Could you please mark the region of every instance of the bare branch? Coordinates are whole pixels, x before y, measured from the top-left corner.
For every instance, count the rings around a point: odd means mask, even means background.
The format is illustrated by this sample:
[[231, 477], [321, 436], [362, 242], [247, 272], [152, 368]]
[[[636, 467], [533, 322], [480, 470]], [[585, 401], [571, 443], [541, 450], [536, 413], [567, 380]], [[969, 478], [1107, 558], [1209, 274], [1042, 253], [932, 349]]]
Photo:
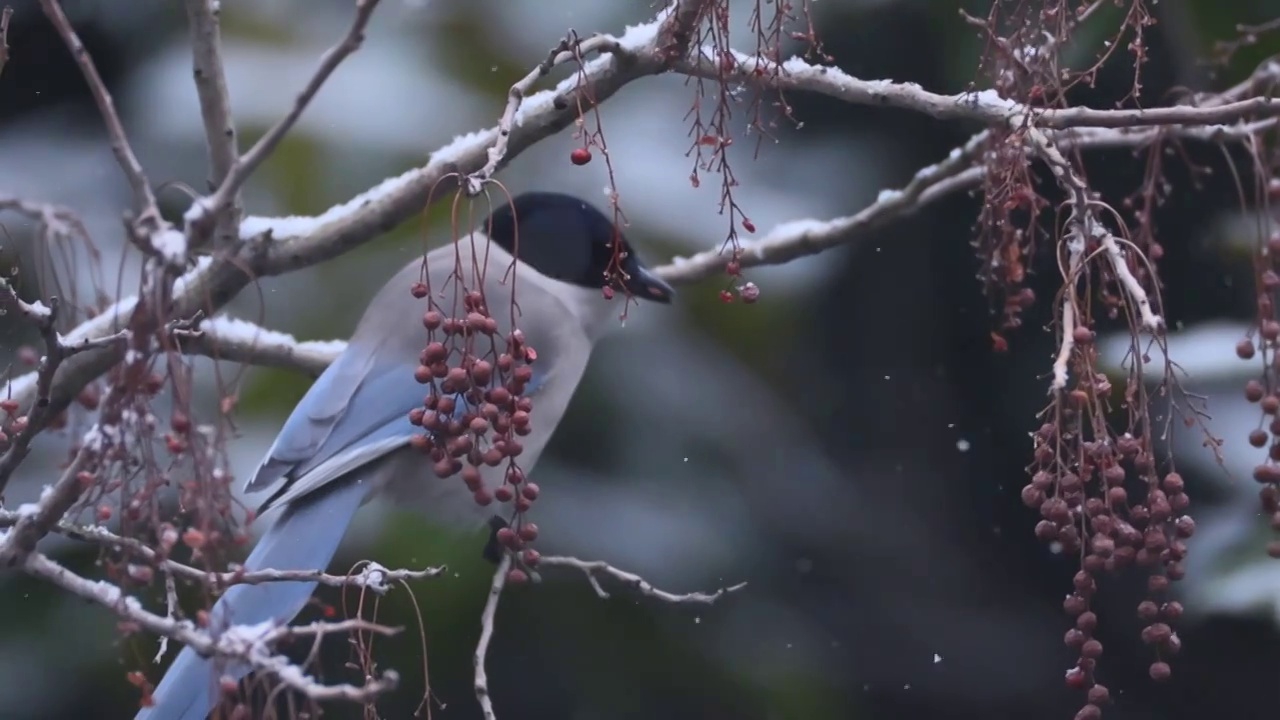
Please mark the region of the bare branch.
[[1062, 299], [1061, 320], [1063, 337], [1052, 367], [1051, 393], [1062, 391], [1067, 387], [1068, 379], [1069, 365], [1075, 342], [1076, 316], [1076, 296], [1074, 289], [1079, 281], [1086, 241], [1077, 228], [1069, 232], [1066, 238], [1066, 245], [1068, 253], [1068, 266], [1064, 274]]
[[1049, 166], [1058, 182], [1068, 194], [1073, 209], [1068, 224], [1083, 240], [1096, 240], [1101, 244], [1116, 276], [1140, 318], [1142, 327], [1151, 332], [1158, 332], [1163, 326], [1163, 319], [1152, 310], [1150, 298], [1129, 269], [1126, 257], [1119, 247], [1114, 236], [1099, 218], [1087, 185], [1067, 159], [1044, 133], [1034, 127], [1029, 127], [1026, 135], [1034, 150]]
[[274, 126], [242, 157], [231, 166], [214, 195], [206, 199], [197, 200], [187, 214], [188, 234], [201, 235], [200, 229], [206, 232], [210, 219], [215, 218], [233, 203], [242, 186], [262, 162], [266, 160], [284, 137], [292, 128], [323, 85], [342, 62], [359, 49], [363, 43], [365, 31], [379, 0], [357, 0], [352, 24], [343, 40], [324, 54], [318, 68], [296, 99], [289, 113]]
[[[798, 220], [781, 224], [756, 241], [741, 242], [737, 259], [743, 268], [762, 265], [777, 265], [848, 243], [891, 220], [913, 213], [933, 201], [959, 190], [977, 186], [982, 180], [984, 169], [971, 167], [974, 157], [986, 140], [986, 133], [979, 133], [939, 163], [922, 168], [902, 190], [882, 190], [875, 202], [854, 215], [832, 220]], [[657, 268], [655, 272], [669, 282], [678, 283], [694, 282], [722, 271], [733, 255], [718, 247], [687, 258], [675, 257], [669, 265]]]
[[487, 653], [494, 633], [494, 622], [499, 601], [512, 565], [512, 554], [505, 551], [495, 570], [484, 610], [481, 617], [481, 632], [474, 655], [474, 691], [485, 720], [496, 720], [488, 685], [488, 681], [485, 666]]
[[[225, 180], [239, 159], [238, 141], [221, 53], [220, 19], [221, 3], [216, 0], [185, 0], [186, 9], [192, 42], [193, 74], [200, 105], [210, 163], [209, 190], [216, 190]], [[238, 229], [242, 212], [238, 191], [232, 195], [226, 212], [220, 214], [215, 232], [218, 247], [230, 247], [238, 238]]]
[[522, 103], [537, 81], [547, 76], [557, 66], [591, 54], [606, 53], [632, 62], [659, 61], [664, 69], [687, 54], [696, 28], [711, 4], [708, 0], [676, 0], [658, 16], [656, 23], [657, 41], [644, 57], [618, 39], [608, 35], [597, 35], [581, 41], [572, 31], [553, 48], [546, 59], [509, 88], [507, 104], [497, 126], [497, 138], [488, 151], [485, 166], [467, 176], [467, 194], [476, 195], [498, 170], [506, 155], [510, 136]]
[[558, 45], [550, 51], [548, 57], [528, 74], [510, 87], [506, 106], [497, 126], [497, 138], [487, 153], [487, 161], [482, 168], [467, 176], [467, 192], [471, 195], [477, 195], [497, 171], [506, 156], [509, 139], [516, 122], [517, 113], [536, 82], [550, 74], [555, 67], [593, 53], [606, 52], [616, 55], [624, 52], [617, 39], [607, 35], [598, 35], [586, 40], [578, 40], [573, 34], [560, 41]]
[[721, 588], [712, 593], [694, 592], [683, 594], [675, 594], [656, 588], [639, 575], [621, 570], [603, 561], [585, 561], [574, 557], [562, 556], [542, 556], [537, 563], [541, 567], [566, 567], [576, 569], [584, 573], [599, 597], [607, 600], [610, 596], [598, 582], [598, 577], [603, 576], [611, 577], [644, 596], [675, 604], [699, 604], [712, 605], [724, 595], [742, 590], [747, 586], [746, 581]]

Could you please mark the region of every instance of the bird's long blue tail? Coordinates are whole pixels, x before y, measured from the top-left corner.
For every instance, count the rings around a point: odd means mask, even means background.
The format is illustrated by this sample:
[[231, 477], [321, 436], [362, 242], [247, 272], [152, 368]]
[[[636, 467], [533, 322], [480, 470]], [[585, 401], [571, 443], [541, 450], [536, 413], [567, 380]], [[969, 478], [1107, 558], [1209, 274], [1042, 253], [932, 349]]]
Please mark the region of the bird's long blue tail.
[[[331, 488], [291, 504], [262, 537], [245, 562], [246, 569], [309, 570], [326, 569], [356, 512], [374, 485], [365, 478], [366, 471], [355, 473]], [[225, 662], [216, 667], [214, 661], [201, 656], [189, 648], [184, 647], [152, 694], [154, 705], [137, 713], [135, 720], [204, 720], [219, 698], [219, 679], [224, 675], [239, 680], [251, 670], [246, 664]], [[271, 621], [286, 623], [292, 620], [307, 603], [315, 587], [313, 582], [269, 582], [261, 584], [232, 586], [216, 603], [211, 613], [211, 627], [215, 629], [236, 625], [250, 625]]]

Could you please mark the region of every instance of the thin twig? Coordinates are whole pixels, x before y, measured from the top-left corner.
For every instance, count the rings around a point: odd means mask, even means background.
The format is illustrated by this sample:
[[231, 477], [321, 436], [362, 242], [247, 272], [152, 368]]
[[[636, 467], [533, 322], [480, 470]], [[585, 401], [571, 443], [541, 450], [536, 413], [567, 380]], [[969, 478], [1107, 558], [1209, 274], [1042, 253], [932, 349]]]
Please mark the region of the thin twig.
[[[193, 74], [200, 106], [210, 164], [209, 191], [216, 190], [225, 180], [239, 158], [238, 140], [222, 58], [220, 21], [221, 3], [217, 0], [185, 0], [192, 45]], [[242, 213], [240, 198], [238, 192], [232, 194], [228, 207], [220, 214], [215, 233], [218, 246], [227, 247], [238, 239], [238, 228]]]
[[486, 603], [481, 618], [481, 632], [474, 655], [474, 691], [485, 720], [496, 720], [488, 685], [488, 680], [485, 666], [487, 653], [495, 630], [494, 622], [500, 597], [503, 591], [512, 563], [511, 553], [505, 552], [495, 570]]
[[[117, 549], [162, 570], [170, 576], [198, 582], [212, 588], [224, 589], [237, 584], [253, 585], [274, 582], [310, 582], [331, 587], [361, 587], [383, 595], [394, 583], [437, 578], [448, 570], [445, 566], [430, 567], [421, 570], [389, 569], [374, 562], [363, 562], [360, 572], [343, 575], [331, 574], [318, 570], [286, 570], [266, 569], [250, 571], [240, 567], [224, 572], [211, 572], [169, 559], [139, 539], [118, 535], [98, 525], [83, 526], [64, 521], [55, 524], [53, 531], [71, 539]], [[35, 504], [27, 504], [14, 511], [0, 510], [0, 528], [12, 527], [26, 514], [35, 511]]]
[[13, 286], [6, 280], [0, 277], [0, 309], [6, 304], [14, 305], [38, 329], [44, 344], [44, 354], [35, 373], [35, 389], [36, 401], [27, 414], [14, 417], [14, 424], [19, 428], [10, 440], [9, 446], [0, 458], [0, 494], [4, 491], [13, 474], [29, 454], [31, 442], [50, 419], [50, 394], [57, 371], [64, 361], [73, 355], [100, 347], [121, 344], [129, 338], [129, 332], [123, 331], [97, 339], [86, 339], [73, 345], [66, 344], [56, 330], [60, 304], [57, 298], [51, 298], [48, 305], [39, 302], [27, 303], [21, 300]]
[[1025, 134], [1032, 148], [1048, 165], [1058, 183], [1068, 195], [1073, 210], [1068, 224], [1076, 230], [1085, 241], [1095, 240], [1102, 246], [1115, 274], [1131, 304], [1139, 314], [1142, 328], [1150, 332], [1160, 332], [1164, 325], [1163, 318], [1154, 312], [1148, 294], [1129, 269], [1127, 259], [1117, 244], [1113, 235], [1098, 217], [1087, 184], [1071, 163], [1044, 133], [1035, 127], [1028, 127]]
[[597, 35], [585, 40], [578, 40], [573, 32], [550, 51], [546, 59], [508, 89], [507, 103], [497, 125], [497, 139], [487, 152], [488, 159], [484, 166], [467, 176], [466, 191], [471, 195], [478, 195], [486, 184], [497, 171], [506, 155], [510, 136], [517, 121], [517, 116], [524, 100], [538, 81], [550, 74], [555, 67], [590, 54], [605, 52], [620, 56], [624, 53], [616, 38], [608, 35]]
[[10, 55], [8, 41], [8, 33], [13, 11], [12, 7], [6, 5], [0, 12], [0, 73], [2, 73], [9, 59]]
[[339, 44], [330, 49], [323, 55], [319, 66], [298, 96], [289, 112], [264, 135], [231, 168], [213, 196], [196, 202], [187, 217], [189, 224], [199, 228], [206, 227], [210, 218], [216, 217], [231, 205], [240, 189], [261, 163], [269, 157], [283, 138], [294, 126], [317, 93], [341, 63], [360, 48], [364, 41], [365, 31], [379, 0], [357, 0], [353, 21], [346, 35]]
[[108, 133], [112, 150], [133, 191], [139, 227], [148, 229], [147, 234], [161, 229], [164, 224], [159, 212], [156, 200], [144, 171], [129, 142], [122, 123], [115, 108], [113, 99], [102, 80], [93, 61], [57, 0], [40, 0], [40, 6], [64, 42], [88, 84]]
[[385, 671], [380, 678], [371, 678], [362, 686], [345, 684], [322, 685], [297, 669], [287, 657], [275, 653], [273, 648], [282, 641], [297, 637], [316, 637], [327, 634], [353, 632], [375, 632], [387, 635], [400, 631], [359, 619], [294, 627], [278, 627], [268, 623], [252, 626], [231, 626], [214, 638], [189, 622], [161, 616], [147, 611], [137, 599], [125, 595], [114, 585], [87, 580], [40, 553], [31, 553], [24, 559], [24, 568], [29, 574], [43, 579], [74, 595], [107, 608], [138, 628], [179, 641], [206, 656], [214, 656], [247, 663], [256, 670], [273, 674], [285, 685], [315, 701], [340, 700], [365, 704], [396, 688], [399, 678], [395, 671]]

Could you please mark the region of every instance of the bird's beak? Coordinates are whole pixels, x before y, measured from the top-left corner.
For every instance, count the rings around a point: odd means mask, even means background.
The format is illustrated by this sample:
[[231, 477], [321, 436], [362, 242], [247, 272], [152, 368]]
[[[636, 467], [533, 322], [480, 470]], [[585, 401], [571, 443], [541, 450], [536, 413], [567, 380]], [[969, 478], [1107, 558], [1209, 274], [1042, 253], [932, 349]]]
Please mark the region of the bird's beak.
[[626, 289], [634, 296], [659, 303], [669, 304], [676, 291], [664, 280], [645, 267], [641, 266], [636, 271], [631, 273]]

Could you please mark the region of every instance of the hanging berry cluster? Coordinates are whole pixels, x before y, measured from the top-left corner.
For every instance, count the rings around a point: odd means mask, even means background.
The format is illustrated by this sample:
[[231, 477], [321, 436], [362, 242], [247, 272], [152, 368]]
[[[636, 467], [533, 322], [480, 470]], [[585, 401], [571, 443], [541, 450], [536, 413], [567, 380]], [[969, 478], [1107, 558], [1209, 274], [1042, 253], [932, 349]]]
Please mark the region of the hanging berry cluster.
[[[435, 475], [442, 479], [458, 477], [467, 487], [477, 505], [510, 504], [516, 513], [515, 527], [498, 535], [506, 548], [516, 551], [537, 537], [537, 525], [524, 521], [523, 515], [539, 497], [539, 486], [528, 481], [517, 460], [524, 450], [521, 439], [530, 433], [533, 401], [524, 395], [532, 379], [537, 353], [517, 327], [503, 335], [480, 290], [462, 290], [462, 314], [451, 315], [443, 310], [422, 282], [412, 287], [414, 297], [428, 299], [428, 307], [421, 320], [427, 332], [427, 343], [421, 352], [414, 378], [428, 388], [422, 406], [410, 411], [409, 421], [425, 431], [413, 438], [412, 445], [430, 458]], [[506, 468], [488, 478], [502, 477], [495, 487], [488, 486], [482, 468]], [[530, 556], [536, 564], [536, 552], [529, 550]]]
[[1190, 503], [1182, 477], [1175, 471], [1160, 472], [1154, 454], [1146, 409], [1150, 405], [1139, 374], [1130, 381], [1126, 399], [1130, 412], [1130, 432], [1114, 435], [1107, 424], [1105, 401], [1112, 390], [1106, 376], [1095, 372], [1096, 353], [1091, 329], [1075, 328], [1075, 386], [1057, 395], [1047, 412], [1048, 420], [1034, 434], [1034, 461], [1028, 469], [1032, 480], [1021, 490], [1022, 501], [1041, 515], [1034, 535], [1065, 555], [1081, 558], [1071, 591], [1062, 604], [1073, 624], [1063, 641], [1079, 658], [1064, 676], [1068, 687], [1087, 691], [1087, 702], [1077, 714], [1078, 720], [1097, 719], [1110, 696], [1108, 689], [1097, 681], [1097, 670], [1104, 646], [1094, 635], [1099, 619], [1091, 607], [1101, 576], [1135, 567], [1147, 573], [1147, 596], [1136, 609], [1144, 624], [1141, 637], [1156, 653], [1148, 672], [1155, 681], [1166, 680], [1172, 672], [1167, 660], [1181, 649], [1181, 641], [1172, 626], [1184, 612], [1180, 603], [1165, 599], [1171, 582], [1183, 578], [1188, 539], [1195, 531], [1195, 521], [1187, 514]]
[[[1249, 380], [1243, 389], [1247, 400], [1258, 405], [1260, 412], [1259, 427], [1249, 432], [1248, 441], [1253, 448], [1267, 448], [1267, 454], [1254, 469], [1253, 477], [1261, 486], [1259, 494], [1262, 509], [1267, 515], [1273, 530], [1280, 533], [1280, 325], [1275, 308], [1275, 296], [1280, 284], [1280, 230], [1274, 230], [1255, 255], [1255, 268], [1257, 328], [1256, 335], [1244, 338], [1236, 345], [1236, 355], [1243, 360], [1261, 359], [1262, 377]], [[1267, 554], [1280, 560], [1280, 539], [1267, 543]], [[1280, 179], [1272, 179], [1267, 188], [1273, 202], [1280, 194]]]

